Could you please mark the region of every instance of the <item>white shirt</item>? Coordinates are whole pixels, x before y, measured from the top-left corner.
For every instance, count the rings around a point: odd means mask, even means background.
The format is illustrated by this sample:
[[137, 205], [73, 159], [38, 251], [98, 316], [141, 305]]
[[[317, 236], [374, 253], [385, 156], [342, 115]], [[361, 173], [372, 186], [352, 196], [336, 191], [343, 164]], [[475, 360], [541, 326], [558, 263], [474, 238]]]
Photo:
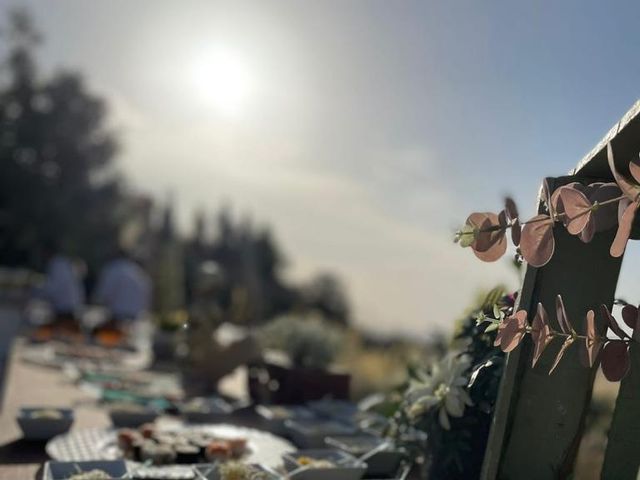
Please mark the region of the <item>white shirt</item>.
[[114, 317], [135, 319], [148, 310], [151, 302], [151, 282], [146, 273], [134, 262], [124, 258], [114, 260], [106, 265], [101, 273], [96, 291], [96, 300], [106, 306]]
[[78, 276], [70, 259], [61, 255], [55, 255], [50, 260], [47, 268], [45, 284], [43, 286], [41, 292], [45, 300], [49, 301], [56, 312], [75, 313], [84, 303], [85, 298], [84, 289]]

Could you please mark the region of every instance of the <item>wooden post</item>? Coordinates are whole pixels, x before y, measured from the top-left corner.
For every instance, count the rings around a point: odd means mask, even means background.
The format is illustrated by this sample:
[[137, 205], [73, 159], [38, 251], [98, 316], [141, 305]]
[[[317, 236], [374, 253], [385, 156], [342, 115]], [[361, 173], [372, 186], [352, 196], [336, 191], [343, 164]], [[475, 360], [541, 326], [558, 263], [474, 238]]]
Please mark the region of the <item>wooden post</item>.
[[[595, 370], [583, 367], [579, 360], [579, 346], [574, 343], [552, 375], [547, 375], [562, 341], [558, 339], [548, 346], [535, 368], [531, 368], [532, 342], [528, 339], [508, 357], [483, 467], [482, 479], [539, 480], [565, 478], [571, 473], [582, 433], [586, 413], [589, 405]], [[596, 235], [591, 243], [585, 244], [558, 225], [554, 230], [556, 246], [552, 260], [542, 268], [527, 267], [518, 308], [527, 310], [532, 319], [538, 302], [542, 302], [550, 316], [555, 328], [559, 329], [555, 315], [555, 299], [558, 294], [562, 295], [569, 318], [577, 332], [584, 332], [585, 314], [590, 309], [596, 309], [603, 303], [612, 306], [621, 260], [610, 256], [609, 249], [615, 234], [615, 229]], [[580, 181], [579, 176], [547, 179], [552, 189], [573, 181]], [[594, 179], [586, 179], [587, 184]]]
[[[532, 344], [529, 339], [509, 355], [502, 381], [482, 471], [482, 479], [547, 479], [564, 478], [570, 475], [582, 434], [584, 419], [589, 404], [595, 369], [582, 368], [578, 360], [578, 349], [573, 346], [552, 376], [546, 375], [559, 344], [551, 344], [534, 370], [530, 368]], [[555, 312], [555, 295], [562, 294], [568, 314], [575, 328], [583, 333], [585, 312], [603, 303], [612, 306], [621, 260], [609, 257], [609, 248], [616, 230], [598, 234], [590, 244], [583, 244], [560, 227], [554, 230], [556, 250], [552, 261], [541, 269], [527, 267], [518, 306], [533, 314], [538, 301], [543, 303], [548, 312]], [[632, 350], [632, 372], [622, 383], [610, 434], [603, 472], [604, 479], [635, 479], [640, 461], [638, 454], [640, 433], [640, 353], [637, 344]], [[618, 168], [624, 172], [628, 171], [628, 162], [640, 153], [640, 101], [638, 101], [571, 172], [575, 176], [556, 179], [552, 183], [552, 189], [571, 181], [613, 181], [607, 162], [606, 145], [612, 144]], [[636, 219], [631, 238], [640, 238], [640, 220]]]

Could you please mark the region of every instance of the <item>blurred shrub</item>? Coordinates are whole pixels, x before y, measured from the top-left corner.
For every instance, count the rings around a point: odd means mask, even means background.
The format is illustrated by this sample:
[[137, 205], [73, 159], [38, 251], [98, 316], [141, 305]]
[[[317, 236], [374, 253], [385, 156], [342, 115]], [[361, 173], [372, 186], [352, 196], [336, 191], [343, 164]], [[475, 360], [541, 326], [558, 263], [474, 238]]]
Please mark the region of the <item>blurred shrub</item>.
[[331, 324], [318, 315], [285, 315], [276, 318], [264, 326], [259, 332], [259, 340], [263, 348], [280, 350], [286, 353], [295, 367], [325, 369], [334, 362], [344, 343], [344, 335], [342, 330]]

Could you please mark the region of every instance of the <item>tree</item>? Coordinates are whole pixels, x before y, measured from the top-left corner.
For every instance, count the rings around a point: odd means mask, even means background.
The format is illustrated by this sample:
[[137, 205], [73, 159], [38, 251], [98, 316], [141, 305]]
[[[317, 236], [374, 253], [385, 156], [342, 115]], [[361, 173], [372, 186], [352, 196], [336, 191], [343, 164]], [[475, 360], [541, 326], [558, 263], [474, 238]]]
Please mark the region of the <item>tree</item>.
[[108, 109], [102, 99], [88, 92], [81, 76], [77, 73], [63, 72], [51, 78], [40, 78], [34, 59], [34, 51], [40, 41], [40, 36], [23, 10], [16, 10], [10, 16], [9, 27], [5, 35], [10, 47], [8, 57], [1, 72], [0, 95], [0, 264], [36, 266], [44, 243], [53, 241], [69, 252], [82, 257], [93, 267], [116, 247], [121, 215], [121, 187], [111, 164], [118, 149], [114, 134], [104, 125]]
[[346, 324], [349, 322], [349, 306], [344, 287], [339, 278], [330, 273], [321, 273], [316, 276], [304, 290], [304, 298], [307, 308], [318, 310], [326, 317], [339, 323]]

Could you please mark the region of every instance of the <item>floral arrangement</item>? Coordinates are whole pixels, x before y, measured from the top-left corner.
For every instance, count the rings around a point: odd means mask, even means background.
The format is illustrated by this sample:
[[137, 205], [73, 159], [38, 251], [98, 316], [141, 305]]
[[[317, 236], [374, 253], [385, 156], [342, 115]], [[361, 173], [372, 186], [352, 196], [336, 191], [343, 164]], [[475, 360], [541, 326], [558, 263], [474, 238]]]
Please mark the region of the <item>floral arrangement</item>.
[[387, 434], [408, 451], [410, 457], [417, 460], [429, 478], [475, 478], [479, 477], [491, 421], [504, 364], [504, 354], [493, 346], [498, 329], [486, 328], [484, 322], [478, 322], [477, 318], [487, 319], [495, 307], [508, 316], [513, 312], [514, 296], [505, 294], [504, 289], [499, 287], [490, 291], [485, 297], [479, 298], [478, 304], [458, 322], [458, 328], [451, 347], [442, 357], [424, 368], [410, 368], [408, 382], [396, 392], [389, 394], [381, 404], [386, 415], [390, 415]]
[[[507, 247], [506, 231], [510, 229], [512, 242], [518, 249], [518, 255], [531, 266], [540, 267], [546, 265], [552, 257], [555, 249], [553, 228], [561, 224], [569, 234], [579, 237], [582, 242], [589, 243], [596, 233], [610, 229], [617, 225], [617, 231], [609, 252], [614, 257], [620, 257], [624, 252], [640, 202], [640, 159], [634, 159], [629, 164], [630, 179], [620, 173], [615, 165], [611, 144], [607, 148], [608, 162], [615, 181], [610, 183], [599, 182], [586, 185], [575, 182], [558, 188], [552, 194], [545, 180], [542, 197], [546, 211], [526, 221], [520, 221], [517, 207], [512, 199], [507, 198], [504, 209], [497, 214], [489, 212], [471, 214], [462, 228], [456, 234], [455, 241], [464, 247], [469, 247], [480, 260], [494, 262], [505, 254]], [[633, 335], [627, 335], [605, 305], [601, 305], [601, 318], [605, 320], [615, 339], [602, 335], [593, 310], [586, 312], [585, 331], [581, 334], [575, 331], [566, 314], [562, 298], [558, 295], [556, 303], [556, 316], [560, 330], [555, 329], [549, 324], [548, 315], [543, 305], [539, 304], [534, 318], [529, 323], [525, 309], [508, 314], [497, 308], [492, 319], [483, 314], [478, 319], [478, 323], [489, 322], [487, 331], [497, 330], [495, 345], [508, 352], [516, 348], [525, 335], [530, 335], [534, 343], [532, 366], [536, 364], [547, 345], [555, 338], [562, 337], [563, 343], [549, 372], [553, 372], [568, 349], [575, 344], [582, 344], [581, 357], [586, 366], [592, 367], [601, 351], [601, 367], [607, 379], [618, 382], [629, 370], [629, 343], [640, 338], [638, 308], [626, 304], [622, 311], [623, 321], [634, 331]]]
[[415, 377], [411, 380], [409, 388], [405, 393], [405, 398], [407, 415], [414, 421], [430, 410], [434, 411], [442, 428], [446, 430], [452, 429], [449, 417], [462, 417], [466, 406], [472, 406], [473, 403], [466, 390], [469, 381], [467, 373], [471, 365], [471, 358], [467, 355], [454, 351], [450, 351], [438, 362], [434, 363], [429, 371], [417, 371]]

